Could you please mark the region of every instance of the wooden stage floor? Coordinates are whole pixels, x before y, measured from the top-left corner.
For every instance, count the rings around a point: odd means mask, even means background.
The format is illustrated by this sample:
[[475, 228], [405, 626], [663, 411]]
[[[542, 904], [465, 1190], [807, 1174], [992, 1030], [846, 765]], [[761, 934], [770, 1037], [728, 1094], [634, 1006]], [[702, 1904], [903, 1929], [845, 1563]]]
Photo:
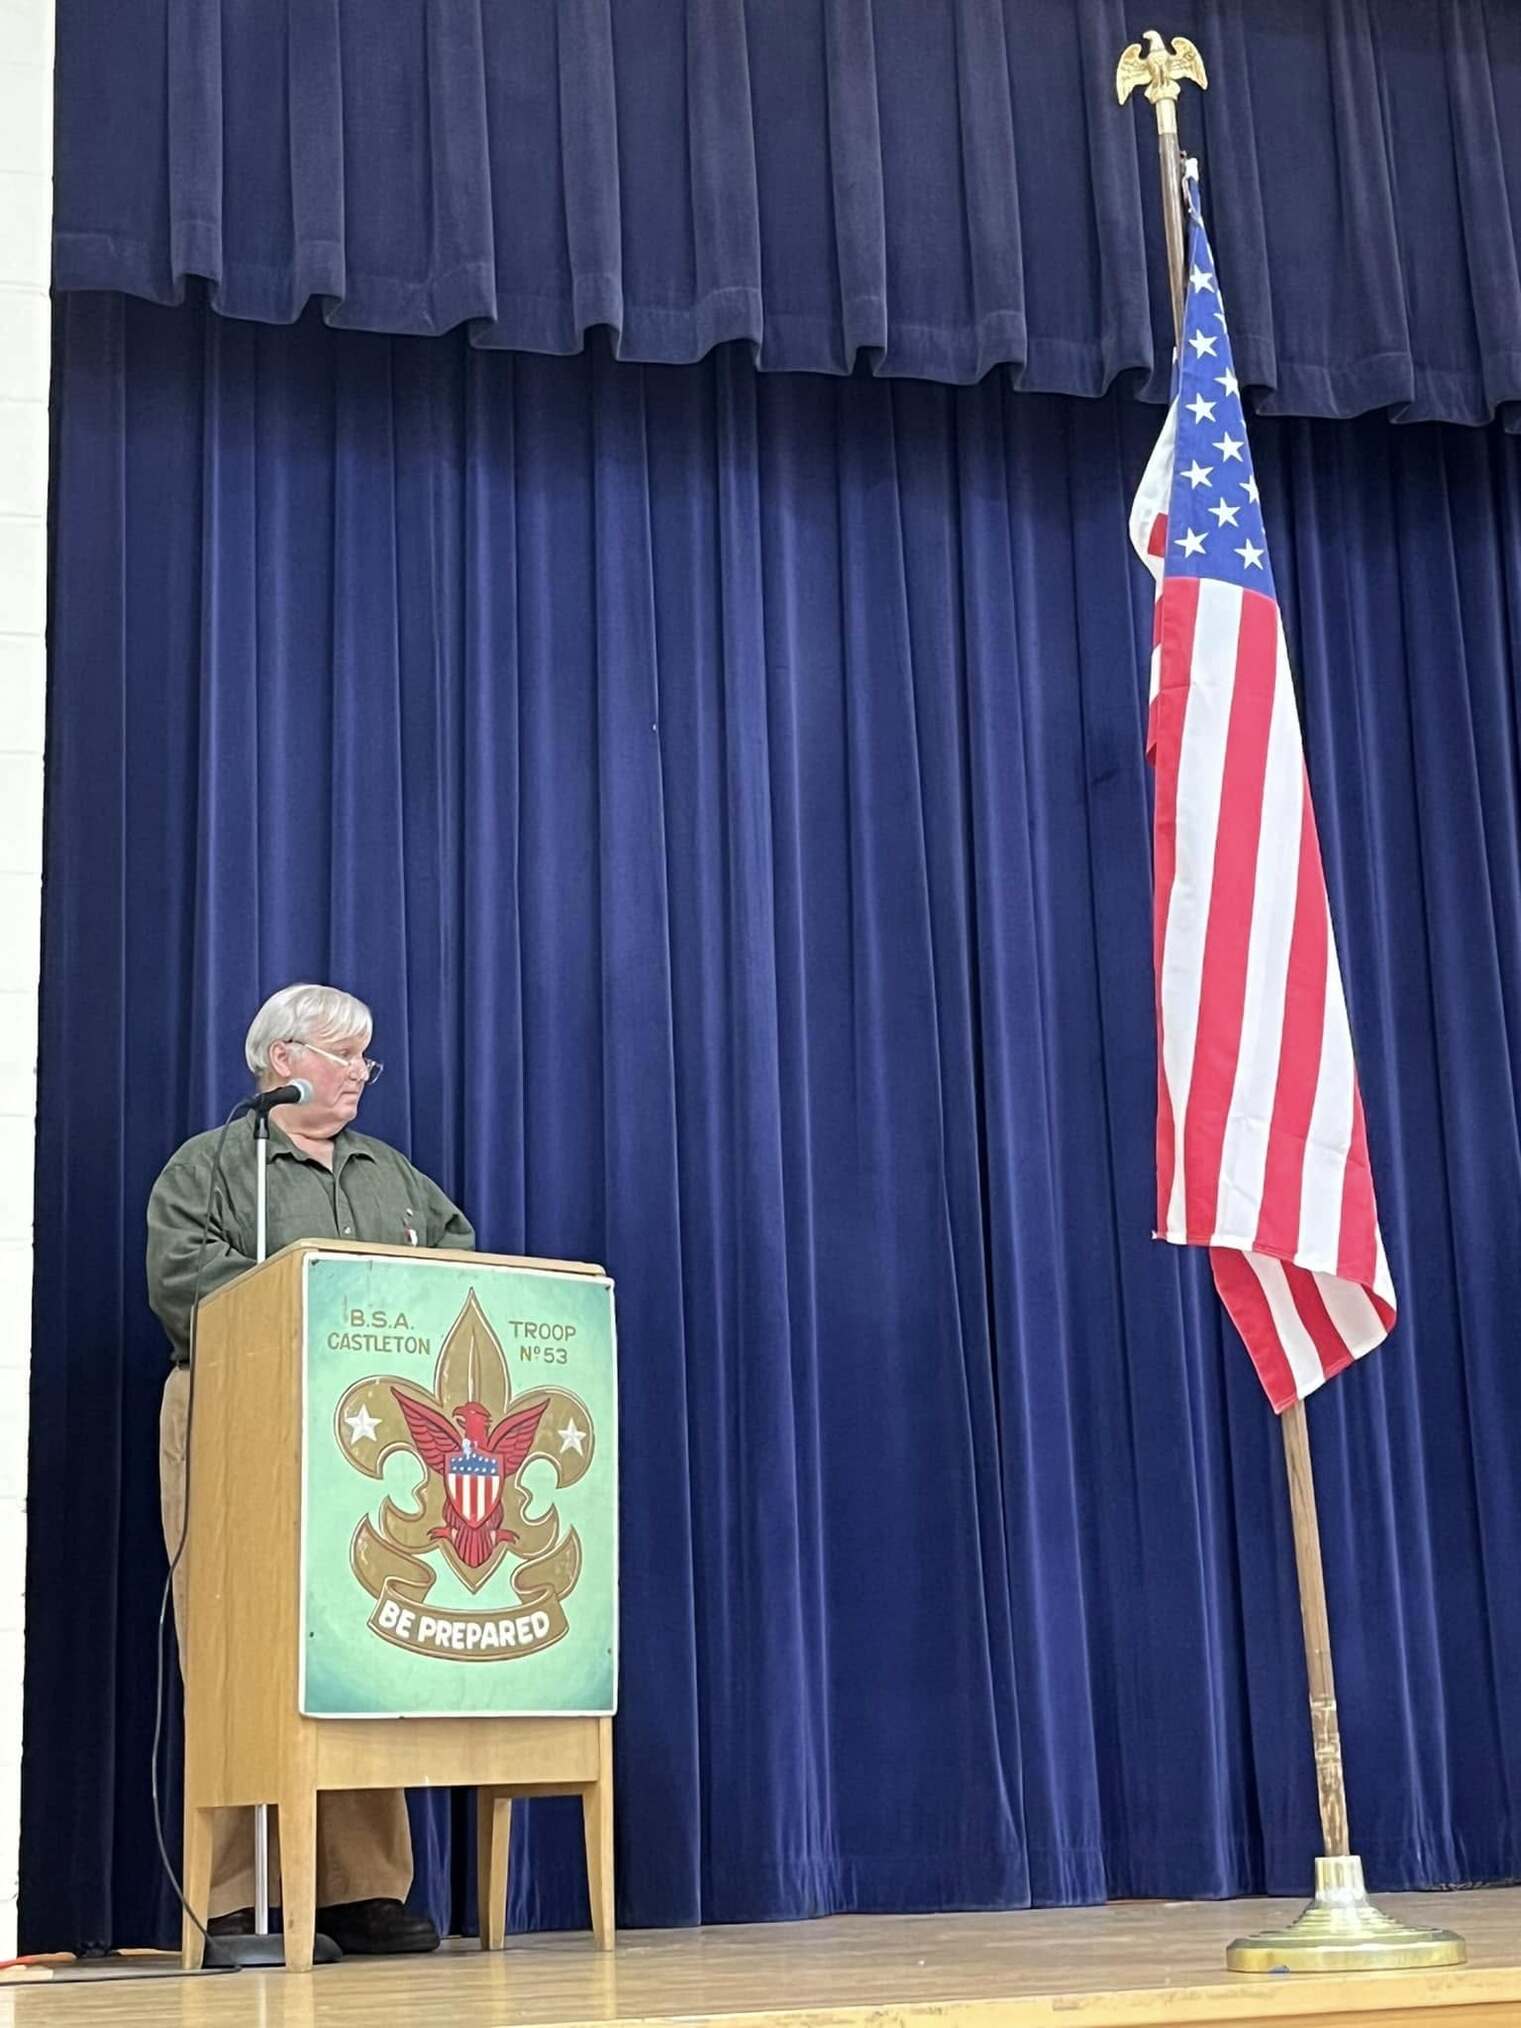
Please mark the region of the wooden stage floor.
[[1455, 1971], [1305, 1979], [1231, 1977], [1222, 1968], [1226, 1941], [1297, 1912], [1298, 1903], [1120, 1903], [1093, 1909], [884, 1918], [844, 1917], [808, 1923], [625, 1934], [612, 1954], [598, 1954], [584, 1936], [514, 1937], [503, 1954], [485, 1955], [472, 1943], [450, 1943], [437, 1958], [349, 1963], [303, 1976], [273, 1972], [0, 1986], [0, 2028], [161, 2028], [457, 2028], [648, 2028], [677, 2022], [689, 2028], [1030, 2028], [1136, 2028], [1136, 2024], [1357, 2023], [1359, 2028], [1474, 2028], [1521, 2023], [1521, 1889], [1381, 1897], [1379, 1904], [1412, 1920], [1455, 1928], [1467, 1938], [1471, 1963]]

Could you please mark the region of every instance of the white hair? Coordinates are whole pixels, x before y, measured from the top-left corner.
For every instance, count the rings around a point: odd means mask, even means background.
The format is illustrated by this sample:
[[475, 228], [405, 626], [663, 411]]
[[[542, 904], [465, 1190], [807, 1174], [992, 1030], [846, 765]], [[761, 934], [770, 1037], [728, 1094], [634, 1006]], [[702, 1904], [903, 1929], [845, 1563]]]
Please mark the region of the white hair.
[[269, 997], [254, 1016], [245, 1040], [245, 1057], [249, 1070], [258, 1078], [270, 1073], [269, 1050], [280, 1041], [309, 1041], [320, 1035], [337, 1042], [356, 1041], [368, 1042], [374, 1027], [369, 1006], [344, 990], [309, 982], [287, 986]]

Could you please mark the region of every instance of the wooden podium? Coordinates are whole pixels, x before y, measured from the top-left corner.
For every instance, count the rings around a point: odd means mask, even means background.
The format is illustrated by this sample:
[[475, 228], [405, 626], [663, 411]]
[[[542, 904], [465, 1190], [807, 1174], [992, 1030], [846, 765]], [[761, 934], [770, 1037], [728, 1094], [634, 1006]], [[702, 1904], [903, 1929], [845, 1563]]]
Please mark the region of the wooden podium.
[[[477, 1791], [481, 1947], [499, 1950], [504, 1945], [511, 1798], [571, 1794], [582, 1797], [592, 1923], [597, 1945], [610, 1950], [614, 1934], [612, 1720], [607, 1716], [364, 1718], [308, 1718], [299, 1710], [304, 1262], [311, 1255], [348, 1254], [601, 1275], [585, 1264], [395, 1248], [334, 1240], [295, 1244], [202, 1301], [198, 1318], [188, 1540], [188, 1638], [185, 1642], [184, 1889], [191, 1908], [205, 1910], [210, 1886], [214, 1810], [265, 1803], [277, 1808], [286, 1968], [311, 1969], [315, 1926], [317, 1797], [324, 1790], [472, 1785]], [[184, 1964], [202, 1964], [203, 1935], [187, 1917], [183, 1929]]]

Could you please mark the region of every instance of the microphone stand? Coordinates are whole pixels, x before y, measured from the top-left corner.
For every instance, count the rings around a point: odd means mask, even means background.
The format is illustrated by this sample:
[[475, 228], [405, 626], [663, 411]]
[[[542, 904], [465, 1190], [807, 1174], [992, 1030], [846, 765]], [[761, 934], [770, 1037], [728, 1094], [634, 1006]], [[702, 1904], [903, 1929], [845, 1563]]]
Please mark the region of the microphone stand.
[[[268, 1804], [261, 1802], [254, 1806], [254, 1924], [256, 1941], [267, 1939], [270, 1933], [269, 1883]], [[267, 1258], [267, 1183], [269, 1128], [268, 1109], [258, 1108], [255, 1113], [256, 1185], [256, 1264], [263, 1264]], [[283, 1938], [278, 1954], [269, 1961], [284, 1963]]]

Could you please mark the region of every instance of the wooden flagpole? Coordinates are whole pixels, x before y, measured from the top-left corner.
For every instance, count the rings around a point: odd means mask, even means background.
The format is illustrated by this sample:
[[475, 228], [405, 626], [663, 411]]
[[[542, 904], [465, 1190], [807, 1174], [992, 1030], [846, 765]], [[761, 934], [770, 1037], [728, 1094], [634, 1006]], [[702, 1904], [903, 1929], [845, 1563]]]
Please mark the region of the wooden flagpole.
[[[1323, 1564], [1305, 1405], [1298, 1400], [1281, 1414], [1305, 1655], [1323, 1852], [1316, 1862], [1316, 1893], [1306, 1910], [1289, 1926], [1232, 1942], [1225, 1953], [1229, 1970], [1260, 1973], [1380, 1970], [1460, 1964], [1467, 1959], [1463, 1940], [1449, 1931], [1408, 1926], [1383, 1914], [1367, 1898], [1360, 1859], [1351, 1850]], [[1208, 88], [1200, 51], [1185, 37], [1176, 37], [1170, 52], [1158, 31], [1147, 30], [1143, 41], [1128, 46], [1119, 59], [1115, 86], [1121, 106], [1139, 86], [1156, 115], [1162, 207], [1175, 344], [1181, 347], [1186, 283], [1183, 188], [1186, 165], [1179, 144], [1177, 106], [1183, 80]]]

